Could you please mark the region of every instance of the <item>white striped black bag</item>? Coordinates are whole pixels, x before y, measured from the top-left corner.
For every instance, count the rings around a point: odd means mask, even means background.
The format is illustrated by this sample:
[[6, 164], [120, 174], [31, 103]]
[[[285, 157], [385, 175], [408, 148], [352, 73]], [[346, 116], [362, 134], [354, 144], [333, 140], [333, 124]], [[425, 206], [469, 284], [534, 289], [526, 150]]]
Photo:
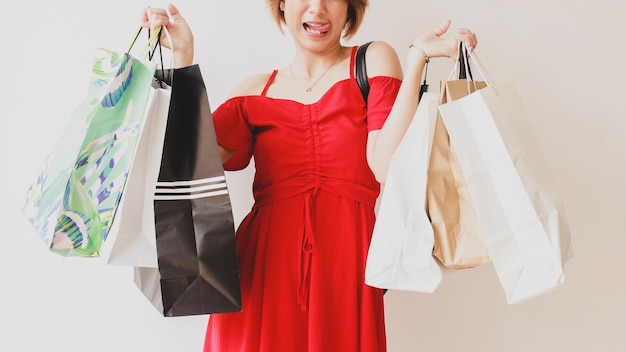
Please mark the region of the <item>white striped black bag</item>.
[[154, 196], [154, 217], [158, 268], [135, 266], [135, 282], [143, 293], [164, 316], [180, 316], [241, 311], [241, 303], [238, 262], [235, 241], [235, 229], [230, 199], [219, 152], [205, 85], [198, 65], [165, 71], [165, 83], [171, 86], [171, 96], [159, 173]]

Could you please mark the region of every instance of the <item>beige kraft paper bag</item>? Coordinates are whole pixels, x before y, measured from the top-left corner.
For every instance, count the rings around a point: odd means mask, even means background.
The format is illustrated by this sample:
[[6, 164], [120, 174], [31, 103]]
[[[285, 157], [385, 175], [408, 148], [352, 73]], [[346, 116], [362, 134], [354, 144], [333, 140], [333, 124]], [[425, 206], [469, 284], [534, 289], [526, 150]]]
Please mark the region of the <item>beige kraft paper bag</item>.
[[[489, 253], [483, 237], [482, 230], [455, 152], [451, 146], [447, 130], [439, 113], [436, 122], [428, 172], [427, 195], [427, 207], [435, 238], [433, 254], [443, 266], [456, 269], [469, 268], [481, 265], [490, 261]], [[469, 94], [467, 80], [450, 80], [441, 82], [440, 93], [440, 105], [463, 97]], [[475, 82], [472, 86], [472, 91], [485, 87], [485, 82]]]

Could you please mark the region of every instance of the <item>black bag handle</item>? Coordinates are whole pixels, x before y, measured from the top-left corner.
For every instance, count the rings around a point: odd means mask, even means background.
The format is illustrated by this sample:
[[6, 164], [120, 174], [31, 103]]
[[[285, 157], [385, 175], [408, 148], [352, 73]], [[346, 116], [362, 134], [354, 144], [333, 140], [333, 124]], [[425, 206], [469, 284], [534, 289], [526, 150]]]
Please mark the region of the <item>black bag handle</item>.
[[473, 77], [469, 63], [469, 53], [461, 41], [459, 44], [459, 53], [458, 57], [459, 63], [459, 79], [467, 79], [469, 74], [469, 79], [473, 81]]
[[[366, 64], [365, 57], [366, 52], [367, 48], [372, 42], [371, 41], [362, 45], [357, 49], [355, 66], [356, 74], [356, 79], [361, 91], [362, 95], [367, 106], [369, 91], [370, 87], [369, 87]], [[427, 60], [425, 66], [424, 80], [420, 87], [419, 98], [421, 98], [424, 93], [428, 91], [428, 85], [426, 79], [428, 67], [429, 60]]]
[[424, 78], [423, 82], [420, 87], [419, 97], [418, 101], [421, 100], [423, 94], [428, 91], [428, 86], [426, 79], [428, 70], [428, 66], [430, 61], [431, 60], [427, 59], [425, 64], [424, 71]]

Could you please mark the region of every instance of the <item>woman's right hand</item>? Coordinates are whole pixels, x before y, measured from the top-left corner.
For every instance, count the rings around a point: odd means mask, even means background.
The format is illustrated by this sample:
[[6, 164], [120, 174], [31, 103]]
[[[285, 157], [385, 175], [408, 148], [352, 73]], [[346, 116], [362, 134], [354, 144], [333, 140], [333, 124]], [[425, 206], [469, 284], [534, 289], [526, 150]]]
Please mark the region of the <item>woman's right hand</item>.
[[164, 33], [161, 34], [161, 44], [171, 49], [174, 56], [174, 66], [177, 68], [188, 66], [193, 64], [194, 48], [194, 41], [193, 34], [187, 23], [178, 10], [174, 5], [169, 4], [167, 9], [159, 8], [148, 8], [143, 12], [141, 25], [146, 28], [154, 29], [160, 26], [166, 26], [173, 43], [170, 43]]

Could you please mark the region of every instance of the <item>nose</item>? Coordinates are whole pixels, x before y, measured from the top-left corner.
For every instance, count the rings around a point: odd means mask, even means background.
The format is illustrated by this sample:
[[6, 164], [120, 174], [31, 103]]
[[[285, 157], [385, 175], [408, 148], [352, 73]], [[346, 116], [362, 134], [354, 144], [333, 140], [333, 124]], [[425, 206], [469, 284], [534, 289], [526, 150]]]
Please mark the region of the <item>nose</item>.
[[316, 14], [323, 13], [325, 9], [325, 0], [309, 0], [309, 7], [308, 12]]

